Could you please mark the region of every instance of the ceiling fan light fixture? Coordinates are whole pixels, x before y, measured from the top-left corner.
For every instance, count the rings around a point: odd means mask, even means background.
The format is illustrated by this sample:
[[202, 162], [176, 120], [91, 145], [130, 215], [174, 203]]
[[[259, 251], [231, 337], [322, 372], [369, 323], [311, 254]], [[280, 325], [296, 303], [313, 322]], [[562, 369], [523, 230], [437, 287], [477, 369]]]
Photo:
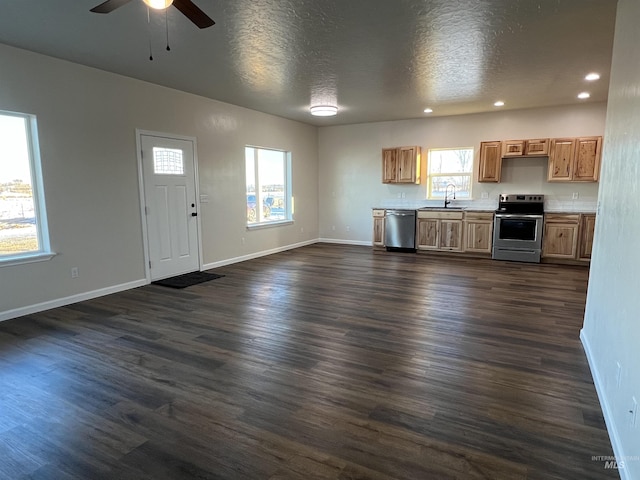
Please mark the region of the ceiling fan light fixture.
[[144, 3], [151, 8], [158, 10], [162, 10], [168, 8], [173, 2], [173, 0], [143, 0]]
[[315, 105], [310, 107], [310, 113], [314, 116], [333, 116], [337, 115], [338, 107], [333, 105]]

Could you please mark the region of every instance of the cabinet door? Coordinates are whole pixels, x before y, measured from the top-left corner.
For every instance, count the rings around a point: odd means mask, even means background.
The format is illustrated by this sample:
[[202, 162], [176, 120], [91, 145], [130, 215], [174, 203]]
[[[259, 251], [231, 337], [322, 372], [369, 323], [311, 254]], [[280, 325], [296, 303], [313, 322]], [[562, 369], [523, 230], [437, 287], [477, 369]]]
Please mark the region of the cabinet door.
[[573, 181], [585, 181], [594, 182], [598, 180], [600, 167], [602, 137], [584, 137], [576, 139], [575, 156], [575, 162], [573, 168]]
[[382, 149], [382, 160], [383, 164], [382, 181], [384, 183], [395, 183], [397, 179], [398, 163], [398, 149], [394, 148], [388, 149]]
[[462, 220], [440, 220], [438, 236], [439, 240], [439, 246], [441, 250], [458, 251], [462, 251]]
[[574, 259], [576, 258], [578, 234], [578, 225], [574, 223], [546, 223], [544, 229], [542, 255], [544, 257]]
[[385, 220], [384, 216], [377, 216], [373, 218], [373, 246], [384, 246], [384, 228]]
[[464, 250], [470, 252], [484, 253], [491, 254], [492, 248], [493, 222], [482, 220], [465, 220], [465, 233]]
[[416, 248], [424, 250], [434, 250], [438, 248], [438, 226], [439, 220], [430, 218], [418, 218], [416, 232]]
[[525, 144], [525, 140], [508, 140], [502, 142], [502, 157], [521, 156], [524, 154]]
[[573, 177], [573, 169], [575, 153], [575, 140], [570, 137], [565, 139], [552, 139], [550, 148], [549, 159], [548, 181], [571, 181]]
[[496, 141], [494, 142], [481, 142], [479, 161], [479, 169], [478, 182], [500, 182], [502, 160], [501, 141]]
[[591, 259], [591, 255], [593, 244], [596, 214], [584, 214], [581, 216], [580, 229], [580, 234], [578, 252], [578, 259], [588, 261]]
[[398, 169], [396, 182], [401, 183], [419, 183], [420, 175], [419, 173], [420, 169], [420, 147], [400, 147], [398, 150]]
[[525, 155], [536, 156], [547, 156], [549, 153], [549, 139], [534, 139], [530, 140], [527, 140], [525, 146]]

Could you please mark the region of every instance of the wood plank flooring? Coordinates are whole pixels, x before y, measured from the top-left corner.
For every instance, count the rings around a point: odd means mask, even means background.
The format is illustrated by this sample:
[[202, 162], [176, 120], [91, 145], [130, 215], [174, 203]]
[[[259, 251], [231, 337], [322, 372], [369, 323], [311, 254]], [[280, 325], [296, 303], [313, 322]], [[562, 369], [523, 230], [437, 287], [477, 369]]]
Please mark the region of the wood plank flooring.
[[589, 271], [582, 267], [525, 264], [374, 251], [365, 247], [318, 244], [214, 270], [226, 277], [181, 290], [152, 285], [0, 323], [0, 479], [373, 479], [481, 479], [580, 480], [620, 478], [591, 457], [613, 455], [579, 336]]

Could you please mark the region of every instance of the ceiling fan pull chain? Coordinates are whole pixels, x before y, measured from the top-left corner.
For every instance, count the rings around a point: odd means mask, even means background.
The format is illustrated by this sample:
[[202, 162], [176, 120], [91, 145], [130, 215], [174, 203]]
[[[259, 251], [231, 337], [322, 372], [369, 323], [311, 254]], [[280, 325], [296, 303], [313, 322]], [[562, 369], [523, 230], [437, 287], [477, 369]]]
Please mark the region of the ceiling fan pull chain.
[[165, 16], [166, 36], [166, 41], [167, 43], [166, 50], [169, 51], [171, 50], [169, 44], [169, 38], [168, 19], [168, 9], [169, 8], [165, 9]]
[[152, 48], [151, 35], [150, 14], [150, 9], [151, 8], [147, 7], [147, 13], [148, 29], [149, 49], [149, 60], [153, 62]]

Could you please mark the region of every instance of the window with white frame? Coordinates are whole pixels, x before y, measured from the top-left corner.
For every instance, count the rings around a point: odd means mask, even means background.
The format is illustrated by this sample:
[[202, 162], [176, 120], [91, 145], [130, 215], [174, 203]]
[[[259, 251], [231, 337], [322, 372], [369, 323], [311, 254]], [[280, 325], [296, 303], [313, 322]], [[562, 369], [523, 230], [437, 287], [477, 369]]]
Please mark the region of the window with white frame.
[[472, 147], [470, 148], [455, 148], [429, 149], [428, 154], [428, 187], [427, 195], [428, 199], [444, 199], [446, 189], [448, 185], [455, 185], [455, 198], [462, 199], [471, 199], [471, 194], [473, 171], [473, 165], [474, 151]]
[[284, 151], [247, 146], [245, 150], [246, 172], [246, 187], [247, 223], [248, 227], [269, 224], [275, 224], [292, 220], [291, 174], [290, 153]]
[[38, 147], [36, 120], [35, 116], [19, 113], [0, 111], [0, 263], [14, 263], [50, 253]]

